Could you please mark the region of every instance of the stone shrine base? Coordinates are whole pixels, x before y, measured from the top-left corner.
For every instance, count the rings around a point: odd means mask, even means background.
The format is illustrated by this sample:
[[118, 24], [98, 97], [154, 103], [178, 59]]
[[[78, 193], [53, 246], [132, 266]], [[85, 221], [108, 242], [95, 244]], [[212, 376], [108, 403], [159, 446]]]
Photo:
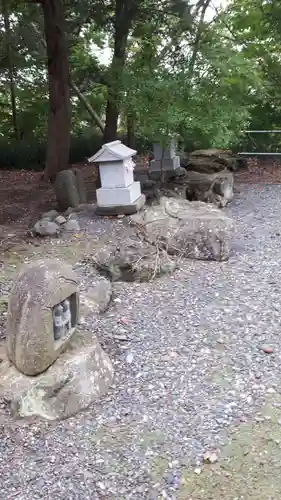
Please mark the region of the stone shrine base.
[[46, 372], [34, 377], [28, 377], [19, 372], [8, 360], [5, 356], [1, 356], [3, 360], [0, 366], [0, 395], [11, 404], [11, 409], [15, 416], [22, 417], [38, 416], [50, 420], [57, 420], [69, 417], [86, 408], [93, 402], [106, 393], [113, 377], [113, 368], [110, 360], [99, 344], [95, 336], [87, 332], [77, 332], [71, 341], [68, 348]]
[[145, 195], [141, 194], [141, 195], [135, 202], [125, 205], [111, 205], [103, 206], [97, 205], [96, 212], [99, 215], [105, 216], [124, 215], [131, 215], [139, 211], [144, 207], [146, 200], [146, 199]]
[[128, 186], [120, 188], [106, 188], [102, 187], [97, 189], [96, 193], [97, 201], [98, 205], [103, 206], [113, 206], [120, 205], [124, 204], [125, 205], [133, 203], [138, 199], [141, 194], [140, 183], [135, 181]]

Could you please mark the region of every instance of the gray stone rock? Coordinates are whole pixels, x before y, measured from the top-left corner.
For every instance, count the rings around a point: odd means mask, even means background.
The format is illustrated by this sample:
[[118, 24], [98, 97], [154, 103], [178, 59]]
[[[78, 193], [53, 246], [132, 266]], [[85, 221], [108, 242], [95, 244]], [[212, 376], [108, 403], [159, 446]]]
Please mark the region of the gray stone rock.
[[78, 220], [78, 216], [76, 212], [71, 212], [68, 216], [68, 220], [72, 220], [73, 219]]
[[72, 207], [68, 207], [67, 210], [66, 209], [64, 213], [65, 217], [69, 217], [71, 214], [75, 213], [74, 210], [74, 208]]
[[155, 180], [150, 179], [146, 179], [142, 184], [142, 187], [144, 190], [153, 188], [157, 183]]
[[223, 261], [229, 259], [231, 237], [233, 232], [234, 226], [233, 221], [225, 215], [217, 208], [211, 205], [200, 202], [190, 202], [186, 200], [162, 197], [160, 200], [160, 205], [153, 206], [138, 214], [131, 216], [131, 221], [146, 235], [146, 239], [155, 244], [164, 246], [168, 253], [194, 259]]
[[47, 219], [42, 219], [35, 224], [33, 228], [33, 233], [40, 236], [53, 236], [57, 235], [60, 231], [60, 227], [54, 222], [51, 221]]
[[75, 219], [75, 218], [71, 218], [62, 226], [65, 231], [69, 232], [73, 232], [78, 231], [80, 230], [80, 226], [78, 220]]
[[190, 170], [209, 174], [219, 172], [226, 168], [231, 171], [236, 170], [236, 158], [232, 154], [230, 150], [209, 149], [205, 150], [197, 150], [191, 153], [188, 158], [187, 167]]
[[108, 307], [110, 303], [112, 296], [112, 286], [110, 281], [104, 277], [97, 274], [91, 276], [91, 285], [89, 289], [88, 287], [87, 293], [90, 297], [98, 306], [100, 312], [105, 312]]
[[112, 296], [112, 286], [110, 281], [96, 272], [90, 274], [90, 282], [87, 288], [85, 293], [80, 295], [81, 309], [81, 314], [85, 316], [91, 313], [98, 314], [106, 311], [110, 303]]
[[55, 221], [54, 222], [59, 225], [64, 224], [66, 222], [66, 218], [64, 216], [60, 215], [58, 215], [55, 219]]
[[186, 186], [186, 198], [190, 201], [202, 201], [208, 203], [214, 203], [220, 207], [224, 207], [233, 200], [233, 192], [234, 180], [233, 173], [227, 170], [225, 170], [218, 173], [210, 174], [191, 171], [187, 172], [185, 180]]
[[76, 177], [73, 171], [69, 169], [70, 170], [64, 170], [58, 173], [54, 184], [54, 188], [58, 205], [61, 210], [65, 210], [70, 207], [74, 208], [79, 206], [80, 202], [79, 191], [78, 193], [77, 182]]
[[180, 167], [174, 171], [174, 174], [175, 178], [185, 177], [186, 175], [186, 169], [182, 167]]
[[107, 355], [101, 348], [95, 336], [86, 332], [77, 332], [72, 338], [67, 350], [43, 373], [35, 377], [28, 377], [21, 373], [5, 359], [0, 363], [0, 396], [10, 403], [15, 416], [23, 417], [38, 416], [44, 419], [57, 420], [69, 417], [86, 408], [106, 392], [113, 378], [113, 370], [111, 362]]
[[[17, 278], [9, 299], [7, 321], [7, 352], [10, 360], [23, 374], [32, 376], [41, 373], [49, 367], [66, 347], [75, 330], [79, 315], [78, 281], [70, 266], [61, 261], [53, 260], [40, 260], [24, 266]], [[71, 305], [71, 326], [57, 342], [54, 335], [54, 307], [61, 303], [66, 299], [70, 299]]]
[[54, 221], [59, 215], [59, 213], [55, 210], [51, 210], [47, 212], [42, 215], [41, 219], [49, 219], [47, 220]]
[[108, 278], [112, 281], [121, 281], [130, 282], [135, 281], [139, 282], [150, 281], [158, 277], [168, 273], [172, 273], [177, 267], [177, 263], [166, 254], [148, 242], [141, 241], [136, 235], [122, 242], [122, 246], [112, 245], [106, 246], [92, 258], [92, 262], [100, 273]]
[[83, 173], [80, 169], [76, 168], [73, 168], [73, 171], [76, 178], [77, 188], [79, 196], [79, 204], [83, 204], [87, 203], [87, 194], [85, 186], [84, 178]]

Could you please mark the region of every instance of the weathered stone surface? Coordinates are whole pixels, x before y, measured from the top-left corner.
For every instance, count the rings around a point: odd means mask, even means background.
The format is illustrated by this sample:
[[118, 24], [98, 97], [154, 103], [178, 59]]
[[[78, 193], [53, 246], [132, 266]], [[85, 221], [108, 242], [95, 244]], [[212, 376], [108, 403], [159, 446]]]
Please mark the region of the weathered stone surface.
[[186, 176], [186, 169], [182, 167], [179, 167], [179, 168], [175, 170], [173, 174], [172, 179], [182, 178]]
[[[45, 215], [37, 222], [29, 232], [30, 235], [35, 236], [56, 236], [64, 232], [76, 232], [80, 230], [80, 226], [77, 217], [77, 213], [70, 213], [68, 216], [58, 215], [56, 211], [51, 211], [50, 214], [53, 212], [53, 218], [56, 214], [54, 221], [51, 221], [50, 218], [46, 218]], [[80, 208], [85, 205], [80, 205], [79, 208]]]
[[75, 212], [73, 207], [68, 207], [67, 210], [66, 209], [64, 213], [65, 217], [69, 217], [73, 215]]
[[54, 188], [58, 205], [61, 210], [65, 210], [71, 207], [76, 207], [80, 204], [79, 191], [78, 193], [77, 181], [76, 177], [73, 171], [69, 169], [70, 170], [64, 170], [58, 173], [54, 184]]
[[[78, 281], [70, 266], [60, 261], [54, 260], [40, 260], [24, 267], [15, 282], [9, 301], [7, 321], [7, 351], [10, 361], [23, 373], [27, 375], [37, 375], [47, 369], [58, 357], [65, 348], [75, 330], [79, 317]], [[54, 329], [53, 308], [70, 297], [72, 315], [70, 328], [62, 338], [55, 340]]]
[[139, 282], [150, 281], [162, 275], [173, 272], [176, 267], [176, 262], [167, 256], [166, 252], [163, 252], [153, 245], [140, 240], [137, 236], [128, 238], [122, 242], [122, 246], [113, 245], [107, 246], [95, 255], [92, 260], [98, 271], [112, 281], [124, 281], [128, 282], [137, 281]]
[[59, 215], [59, 213], [55, 210], [51, 210], [47, 212], [42, 215], [41, 219], [49, 219], [47, 220], [54, 221]]
[[133, 215], [131, 219], [144, 233], [148, 240], [156, 244], [165, 246], [166, 250], [171, 254], [181, 255], [183, 257], [205, 260], [216, 260], [220, 261], [228, 259], [230, 251], [230, 243], [233, 230], [233, 222], [217, 208], [211, 205], [200, 202], [190, 202], [186, 200], [162, 197], [160, 200], [160, 205], [153, 206], [138, 214]]
[[188, 160], [187, 164], [187, 168], [190, 170], [205, 173], [212, 173], [219, 172], [226, 168], [231, 171], [236, 170], [236, 159], [230, 150], [208, 149], [206, 150], [198, 150], [191, 153]]
[[80, 226], [78, 221], [74, 218], [71, 217], [63, 226], [63, 229], [68, 232], [78, 231], [80, 230]]
[[87, 203], [87, 194], [85, 186], [84, 178], [83, 173], [80, 169], [76, 168], [73, 168], [73, 171], [76, 178], [77, 188], [79, 196], [79, 204], [83, 204]]
[[86, 289], [85, 293], [80, 295], [81, 309], [81, 313], [85, 316], [88, 314], [98, 314], [106, 311], [110, 303], [112, 296], [112, 286], [110, 281], [96, 271], [91, 272], [89, 282]]
[[60, 215], [58, 215], [55, 219], [55, 223], [59, 225], [64, 224], [66, 222], [66, 218], [64, 216]]
[[204, 173], [210, 174], [219, 172], [225, 169], [225, 166], [220, 163], [219, 163], [214, 159], [211, 158], [209, 159], [199, 157], [197, 158], [193, 158], [188, 161], [187, 168], [189, 170]]
[[188, 171], [184, 182], [187, 184], [186, 191], [186, 198], [190, 201], [202, 201], [208, 203], [213, 203], [221, 207], [225, 207], [233, 198], [233, 192], [234, 178], [232, 173], [226, 170], [221, 172], [213, 174], [206, 174], [198, 172]]
[[58, 224], [47, 219], [42, 219], [36, 223], [33, 228], [33, 233], [40, 236], [55, 236], [60, 232], [60, 228]]
[[85, 332], [76, 332], [70, 342], [66, 351], [43, 373], [35, 377], [29, 377], [21, 373], [5, 358], [0, 365], [0, 395], [10, 403], [15, 416], [28, 417], [35, 415], [50, 420], [56, 420], [69, 417], [86, 408], [106, 392], [113, 378], [113, 370], [111, 362], [107, 355], [101, 348], [95, 336]]

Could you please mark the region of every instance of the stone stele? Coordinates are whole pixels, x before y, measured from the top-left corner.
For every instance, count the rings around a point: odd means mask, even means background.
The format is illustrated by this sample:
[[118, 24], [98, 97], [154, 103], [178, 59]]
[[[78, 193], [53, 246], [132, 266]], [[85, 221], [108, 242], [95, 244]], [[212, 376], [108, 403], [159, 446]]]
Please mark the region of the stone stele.
[[[78, 280], [69, 265], [56, 260], [41, 260], [30, 264], [23, 268], [16, 280], [9, 301], [7, 323], [7, 352], [9, 359], [19, 371], [26, 375], [35, 376], [45, 371], [49, 366], [53, 364], [66, 347], [71, 337], [75, 332], [79, 317], [79, 305]], [[53, 315], [54, 307], [62, 303], [66, 299], [70, 305], [71, 317], [69, 327], [61, 338], [57, 339], [54, 334], [54, 324]]]

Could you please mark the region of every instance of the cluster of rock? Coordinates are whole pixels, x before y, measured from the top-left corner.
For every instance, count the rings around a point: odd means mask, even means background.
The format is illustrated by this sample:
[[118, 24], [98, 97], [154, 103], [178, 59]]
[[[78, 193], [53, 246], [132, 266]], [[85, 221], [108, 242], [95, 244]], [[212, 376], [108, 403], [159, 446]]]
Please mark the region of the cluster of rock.
[[234, 228], [233, 221], [215, 206], [200, 202], [190, 202], [182, 198], [161, 197], [158, 204], [152, 205], [124, 220], [124, 231], [121, 238], [114, 237], [115, 244], [110, 244], [106, 241], [101, 249], [85, 259], [86, 263], [91, 263], [96, 270], [111, 281], [136, 281], [140, 282], [152, 280], [165, 274], [170, 274], [177, 268], [180, 261], [184, 258], [203, 260], [225, 261], [229, 258], [231, 246], [231, 240]]
[[158, 204], [161, 195], [175, 197], [177, 198], [182, 197], [190, 201], [200, 201], [207, 203], [215, 204], [217, 207], [222, 208], [232, 201], [234, 189], [234, 178], [233, 173], [238, 167], [240, 160], [235, 157], [230, 150], [209, 149], [207, 150], [199, 150], [180, 158], [180, 167], [169, 170], [165, 162], [171, 161], [164, 158], [163, 163], [164, 167], [163, 171], [152, 169], [153, 161], [149, 170], [143, 170], [136, 173], [140, 181], [148, 202], [149, 203], [156, 201]]
[[186, 170], [186, 198], [191, 201], [196, 200], [202, 201], [208, 203], [213, 203], [220, 207], [224, 207], [233, 200], [233, 191], [234, 181], [233, 172], [237, 167], [237, 160], [230, 150], [207, 149], [209, 150], [197, 150], [190, 154], [188, 158], [182, 160]]
[[63, 213], [60, 213], [56, 210], [51, 210], [43, 214], [40, 218], [29, 231], [30, 236], [57, 236], [69, 232], [75, 232], [80, 230], [79, 224], [73, 211], [75, 209], [87, 202], [87, 195], [82, 171], [77, 168], [71, 168], [73, 169], [64, 170], [58, 173], [55, 180], [54, 187], [58, 208]]
[[38, 220], [30, 231], [31, 236], [57, 236], [63, 233], [76, 232], [80, 230], [80, 227], [75, 214], [70, 209], [65, 212], [64, 216], [60, 214], [55, 210], [51, 210], [43, 214], [39, 221]]

